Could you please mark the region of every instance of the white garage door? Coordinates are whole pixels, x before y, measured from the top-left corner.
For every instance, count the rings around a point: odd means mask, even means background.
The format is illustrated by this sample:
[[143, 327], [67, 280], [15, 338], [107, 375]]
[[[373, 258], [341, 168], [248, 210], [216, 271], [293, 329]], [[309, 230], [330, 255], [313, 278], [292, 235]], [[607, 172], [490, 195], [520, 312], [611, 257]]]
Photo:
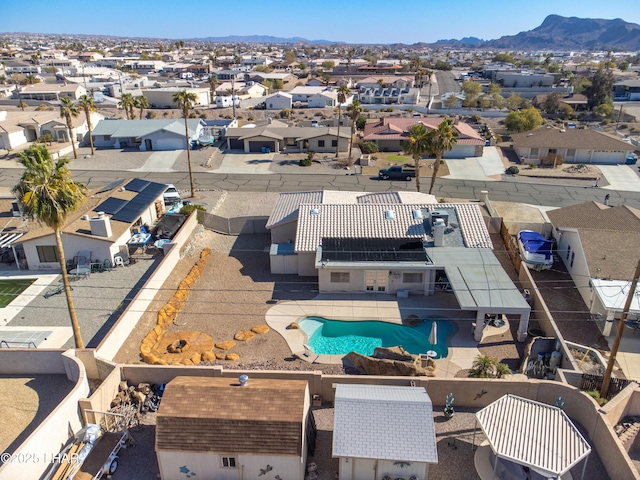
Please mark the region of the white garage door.
[[597, 164], [611, 164], [624, 163], [624, 154], [617, 152], [613, 152], [597, 151], [593, 153], [592, 162], [590, 163]]
[[185, 142], [184, 138], [179, 138], [161, 138], [153, 140], [152, 146], [153, 150], [174, 150], [185, 149]]
[[5, 148], [4, 145], [4, 140], [3, 136], [0, 136], [0, 149], [4, 149]]
[[445, 152], [444, 158], [460, 158], [475, 157], [475, 145], [456, 145], [451, 152]]

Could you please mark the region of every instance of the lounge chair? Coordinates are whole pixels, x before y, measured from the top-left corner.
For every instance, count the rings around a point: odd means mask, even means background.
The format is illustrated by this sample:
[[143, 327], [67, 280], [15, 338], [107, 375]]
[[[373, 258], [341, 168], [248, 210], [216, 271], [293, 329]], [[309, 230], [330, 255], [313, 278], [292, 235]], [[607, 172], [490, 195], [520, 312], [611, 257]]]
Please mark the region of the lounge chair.
[[111, 271], [114, 267], [110, 259], [105, 259], [103, 263], [103, 270], [106, 271]]

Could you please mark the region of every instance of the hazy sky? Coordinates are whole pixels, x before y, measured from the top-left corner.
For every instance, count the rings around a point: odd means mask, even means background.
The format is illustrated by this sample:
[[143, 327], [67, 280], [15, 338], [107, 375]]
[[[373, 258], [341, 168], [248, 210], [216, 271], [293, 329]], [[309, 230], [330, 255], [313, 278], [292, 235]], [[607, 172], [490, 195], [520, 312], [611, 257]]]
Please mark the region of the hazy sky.
[[550, 14], [588, 18], [618, 18], [640, 24], [640, 7], [637, 0], [497, 0], [492, 1], [466, 0], [421, 0], [406, 2], [375, 0], [229, 0], [225, 1], [207, 0], [81, 0], [1, 0], [0, 32], [73, 33], [181, 39], [234, 35], [270, 35], [284, 37], [303, 37], [311, 40], [322, 39], [352, 43], [398, 43], [432, 42], [443, 39], [473, 36], [485, 39], [493, 39], [536, 28]]

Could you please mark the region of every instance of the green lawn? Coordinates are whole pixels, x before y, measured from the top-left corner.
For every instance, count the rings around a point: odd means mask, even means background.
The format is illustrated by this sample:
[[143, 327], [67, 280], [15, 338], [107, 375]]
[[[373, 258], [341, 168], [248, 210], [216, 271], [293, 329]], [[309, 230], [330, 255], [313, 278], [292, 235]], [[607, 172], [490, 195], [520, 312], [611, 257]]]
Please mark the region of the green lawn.
[[408, 161], [409, 159], [408, 157], [396, 155], [391, 155], [387, 156], [387, 159], [391, 161], [401, 162], [404, 161]]
[[8, 305], [14, 300], [29, 286], [36, 280], [34, 279], [26, 279], [24, 280], [0, 280], [0, 308], [4, 308]]

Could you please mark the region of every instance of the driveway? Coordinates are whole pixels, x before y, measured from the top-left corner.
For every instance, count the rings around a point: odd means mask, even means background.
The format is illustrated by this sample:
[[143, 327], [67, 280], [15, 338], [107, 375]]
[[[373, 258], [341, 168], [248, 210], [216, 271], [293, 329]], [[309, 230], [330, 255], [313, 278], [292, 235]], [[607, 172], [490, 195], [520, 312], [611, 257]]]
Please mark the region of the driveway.
[[640, 178], [634, 170], [639, 167], [626, 165], [598, 165], [598, 168], [602, 173], [609, 185], [601, 188], [618, 191], [631, 191], [640, 192]]
[[172, 167], [182, 152], [182, 150], [174, 150], [172, 151], [158, 151], [151, 154], [145, 162], [141, 168], [131, 170], [137, 172], [171, 172], [175, 170]]
[[227, 153], [224, 156], [218, 168], [211, 170], [212, 173], [233, 174], [271, 174], [270, 168], [276, 154], [274, 153], [267, 154], [259, 153], [252, 153], [248, 154], [242, 153]]
[[484, 152], [482, 157], [469, 157], [462, 159], [447, 159], [446, 161], [450, 174], [442, 178], [447, 178], [459, 180], [499, 181], [505, 169], [502, 158], [495, 147], [485, 147]]

